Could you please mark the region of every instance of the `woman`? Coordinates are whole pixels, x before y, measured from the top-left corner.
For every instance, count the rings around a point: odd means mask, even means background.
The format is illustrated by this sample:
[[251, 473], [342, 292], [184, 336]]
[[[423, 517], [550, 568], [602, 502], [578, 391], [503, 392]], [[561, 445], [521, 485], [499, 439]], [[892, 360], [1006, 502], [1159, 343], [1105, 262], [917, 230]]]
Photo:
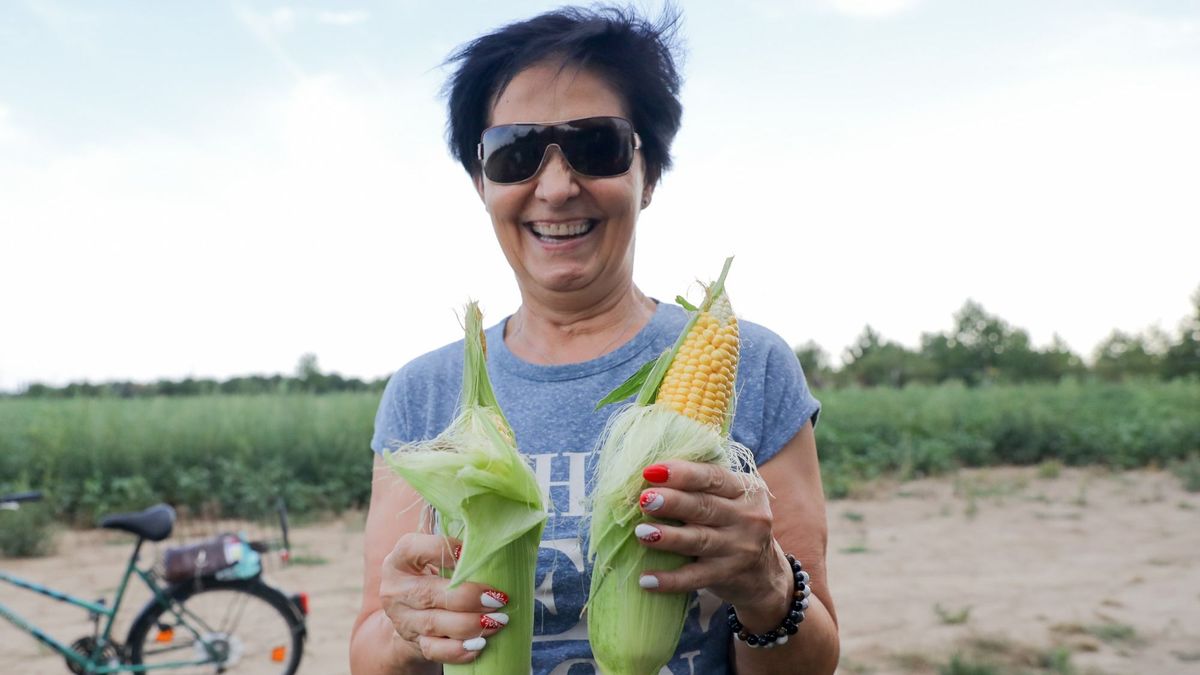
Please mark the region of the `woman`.
[[[670, 161], [669, 148], [680, 120], [679, 84], [670, 45], [674, 16], [657, 27], [622, 11], [565, 9], [506, 27], [467, 45], [450, 59], [460, 65], [449, 86], [450, 142], [491, 217], [494, 233], [517, 279], [523, 303], [512, 316], [488, 330], [489, 370], [499, 400], [551, 503], [537, 573], [534, 673], [592, 673], [583, 607], [588, 573], [579, 544], [591, 450], [612, 408], [594, 412], [594, 403], [673, 342], [687, 318], [681, 308], [646, 297], [632, 281], [636, 222]], [[738, 374], [739, 404], [732, 436], [754, 451], [769, 491], [742, 498], [724, 469], [675, 461], [648, 470], [653, 494], [641, 501], [659, 517], [681, 521], [641, 543], [694, 557], [696, 561], [670, 573], [647, 570], [646, 592], [698, 592], [675, 657], [666, 668], [672, 673], [830, 673], [837, 663], [837, 627], [824, 569], [826, 534], [824, 503], [812, 430], [819, 408], [787, 343], [760, 326], [742, 320], [742, 354]], [[456, 541], [420, 531], [420, 498], [377, 459], [366, 533], [364, 601], [352, 635], [351, 662], [355, 674], [440, 672], [442, 663], [470, 663], [506, 620], [504, 590], [467, 583], [451, 591], [432, 567], [452, 558]], [[436, 436], [453, 418], [462, 363], [460, 342], [419, 357], [392, 376], [380, 407], [372, 447], [378, 453], [402, 443]], [[814, 594], [804, 622], [786, 644], [764, 651], [732, 638], [724, 609], [731, 602], [746, 631], [758, 634], [778, 627], [791, 602], [793, 580], [785, 550], [804, 563]]]

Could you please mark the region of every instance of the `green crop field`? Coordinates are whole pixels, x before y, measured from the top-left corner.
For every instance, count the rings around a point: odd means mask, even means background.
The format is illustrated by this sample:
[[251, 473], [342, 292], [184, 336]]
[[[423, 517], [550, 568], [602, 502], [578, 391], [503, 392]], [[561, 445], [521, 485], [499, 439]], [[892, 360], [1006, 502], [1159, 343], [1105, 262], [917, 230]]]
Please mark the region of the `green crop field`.
[[[281, 495], [294, 513], [310, 513], [364, 506], [369, 498], [371, 457], [368, 447], [378, 393], [342, 393], [152, 398], [0, 399], [0, 492], [31, 488], [46, 491], [53, 509], [70, 521], [88, 525], [100, 514], [144, 507], [157, 501], [229, 515], [259, 515]], [[817, 433], [828, 495], [842, 497], [855, 483], [885, 475], [907, 477], [938, 473], [960, 466], [1036, 463], [1052, 459], [1068, 465], [1097, 464], [1120, 468], [1169, 464], [1200, 453], [1200, 381], [1181, 381], [1116, 384], [1084, 383], [966, 387], [949, 385], [895, 389], [841, 389], [818, 392], [824, 406]]]

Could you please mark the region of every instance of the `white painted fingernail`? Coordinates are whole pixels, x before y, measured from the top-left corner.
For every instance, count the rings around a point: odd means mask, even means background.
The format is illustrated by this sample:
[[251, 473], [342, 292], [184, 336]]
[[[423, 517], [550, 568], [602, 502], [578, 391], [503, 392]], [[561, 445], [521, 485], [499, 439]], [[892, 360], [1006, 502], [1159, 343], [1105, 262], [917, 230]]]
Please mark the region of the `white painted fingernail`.
[[468, 651], [481, 651], [486, 645], [486, 639], [482, 637], [471, 638], [463, 642], [463, 648]]
[[484, 614], [481, 618], [481, 626], [486, 629], [497, 629], [508, 624], [509, 620], [508, 614], [500, 612]]
[[654, 511], [658, 510], [663, 506], [665, 501], [662, 495], [656, 492], [650, 491], [643, 493], [640, 499], [640, 504], [644, 511]]
[[632, 529], [635, 536], [643, 541], [655, 542], [662, 538], [662, 531], [656, 527], [647, 523], [643, 523]]
[[652, 575], [642, 575], [639, 579], [639, 586], [644, 589], [654, 589], [658, 588], [660, 584], [658, 578]]
[[498, 591], [487, 591], [481, 594], [480, 601], [484, 607], [492, 609], [498, 609], [504, 607], [507, 603], [508, 599], [506, 595]]

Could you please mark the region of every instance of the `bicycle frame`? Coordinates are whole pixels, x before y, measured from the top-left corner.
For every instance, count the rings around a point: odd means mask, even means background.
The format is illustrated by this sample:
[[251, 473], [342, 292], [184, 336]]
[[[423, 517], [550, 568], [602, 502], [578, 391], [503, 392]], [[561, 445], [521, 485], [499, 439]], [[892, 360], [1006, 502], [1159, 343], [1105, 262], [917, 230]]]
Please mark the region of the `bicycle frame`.
[[[0, 581], [82, 608], [97, 616], [106, 618], [103, 632], [98, 638], [93, 653], [85, 657], [47, 634], [0, 603], [0, 616], [82, 668], [84, 672], [99, 675], [110, 673], [131, 672], [135, 673], [153, 670], [172, 669], [213, 663], [211, 651], [207, 659], [173, 662], [151, 665], [107, 664], [100, 661], [106, 648], [112, 643], [111, 632], [115, 617], [119, 610], [130, 578], [135, 575], [143, 581], [153, 594], [156, 600], [169, 606], [171, 602], [150, 572], [139, 568], [137, 563], [143, 540], [139, 539], [119, 584], [111, 607], [82, 599], [0, 571]], [[188, 621], [183, 623], [201, 644], [206, 644], [201, 635]], [[171, 607], [172, 612], [182, 619], [178, 608]]]

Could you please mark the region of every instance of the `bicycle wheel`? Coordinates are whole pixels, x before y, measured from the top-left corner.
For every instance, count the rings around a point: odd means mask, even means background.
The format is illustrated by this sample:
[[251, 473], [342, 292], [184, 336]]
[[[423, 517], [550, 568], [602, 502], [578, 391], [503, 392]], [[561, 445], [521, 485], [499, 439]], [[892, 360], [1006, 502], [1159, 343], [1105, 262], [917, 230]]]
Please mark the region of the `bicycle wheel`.
[[294, 675], [301, 659], [306, 631], [300, 612], [282, 593], [258, 580], [230, 581], [204, 578], [170, 586], [164, 593], [170, 600], [169, 606], [153, 600], [143, 609], [131, 627], [126, 644], [130, 664], [163, 667], [171, 663], [205, 663], [181, 668], [171, 668], [169, 672], [186, 674], [221, 673]]

